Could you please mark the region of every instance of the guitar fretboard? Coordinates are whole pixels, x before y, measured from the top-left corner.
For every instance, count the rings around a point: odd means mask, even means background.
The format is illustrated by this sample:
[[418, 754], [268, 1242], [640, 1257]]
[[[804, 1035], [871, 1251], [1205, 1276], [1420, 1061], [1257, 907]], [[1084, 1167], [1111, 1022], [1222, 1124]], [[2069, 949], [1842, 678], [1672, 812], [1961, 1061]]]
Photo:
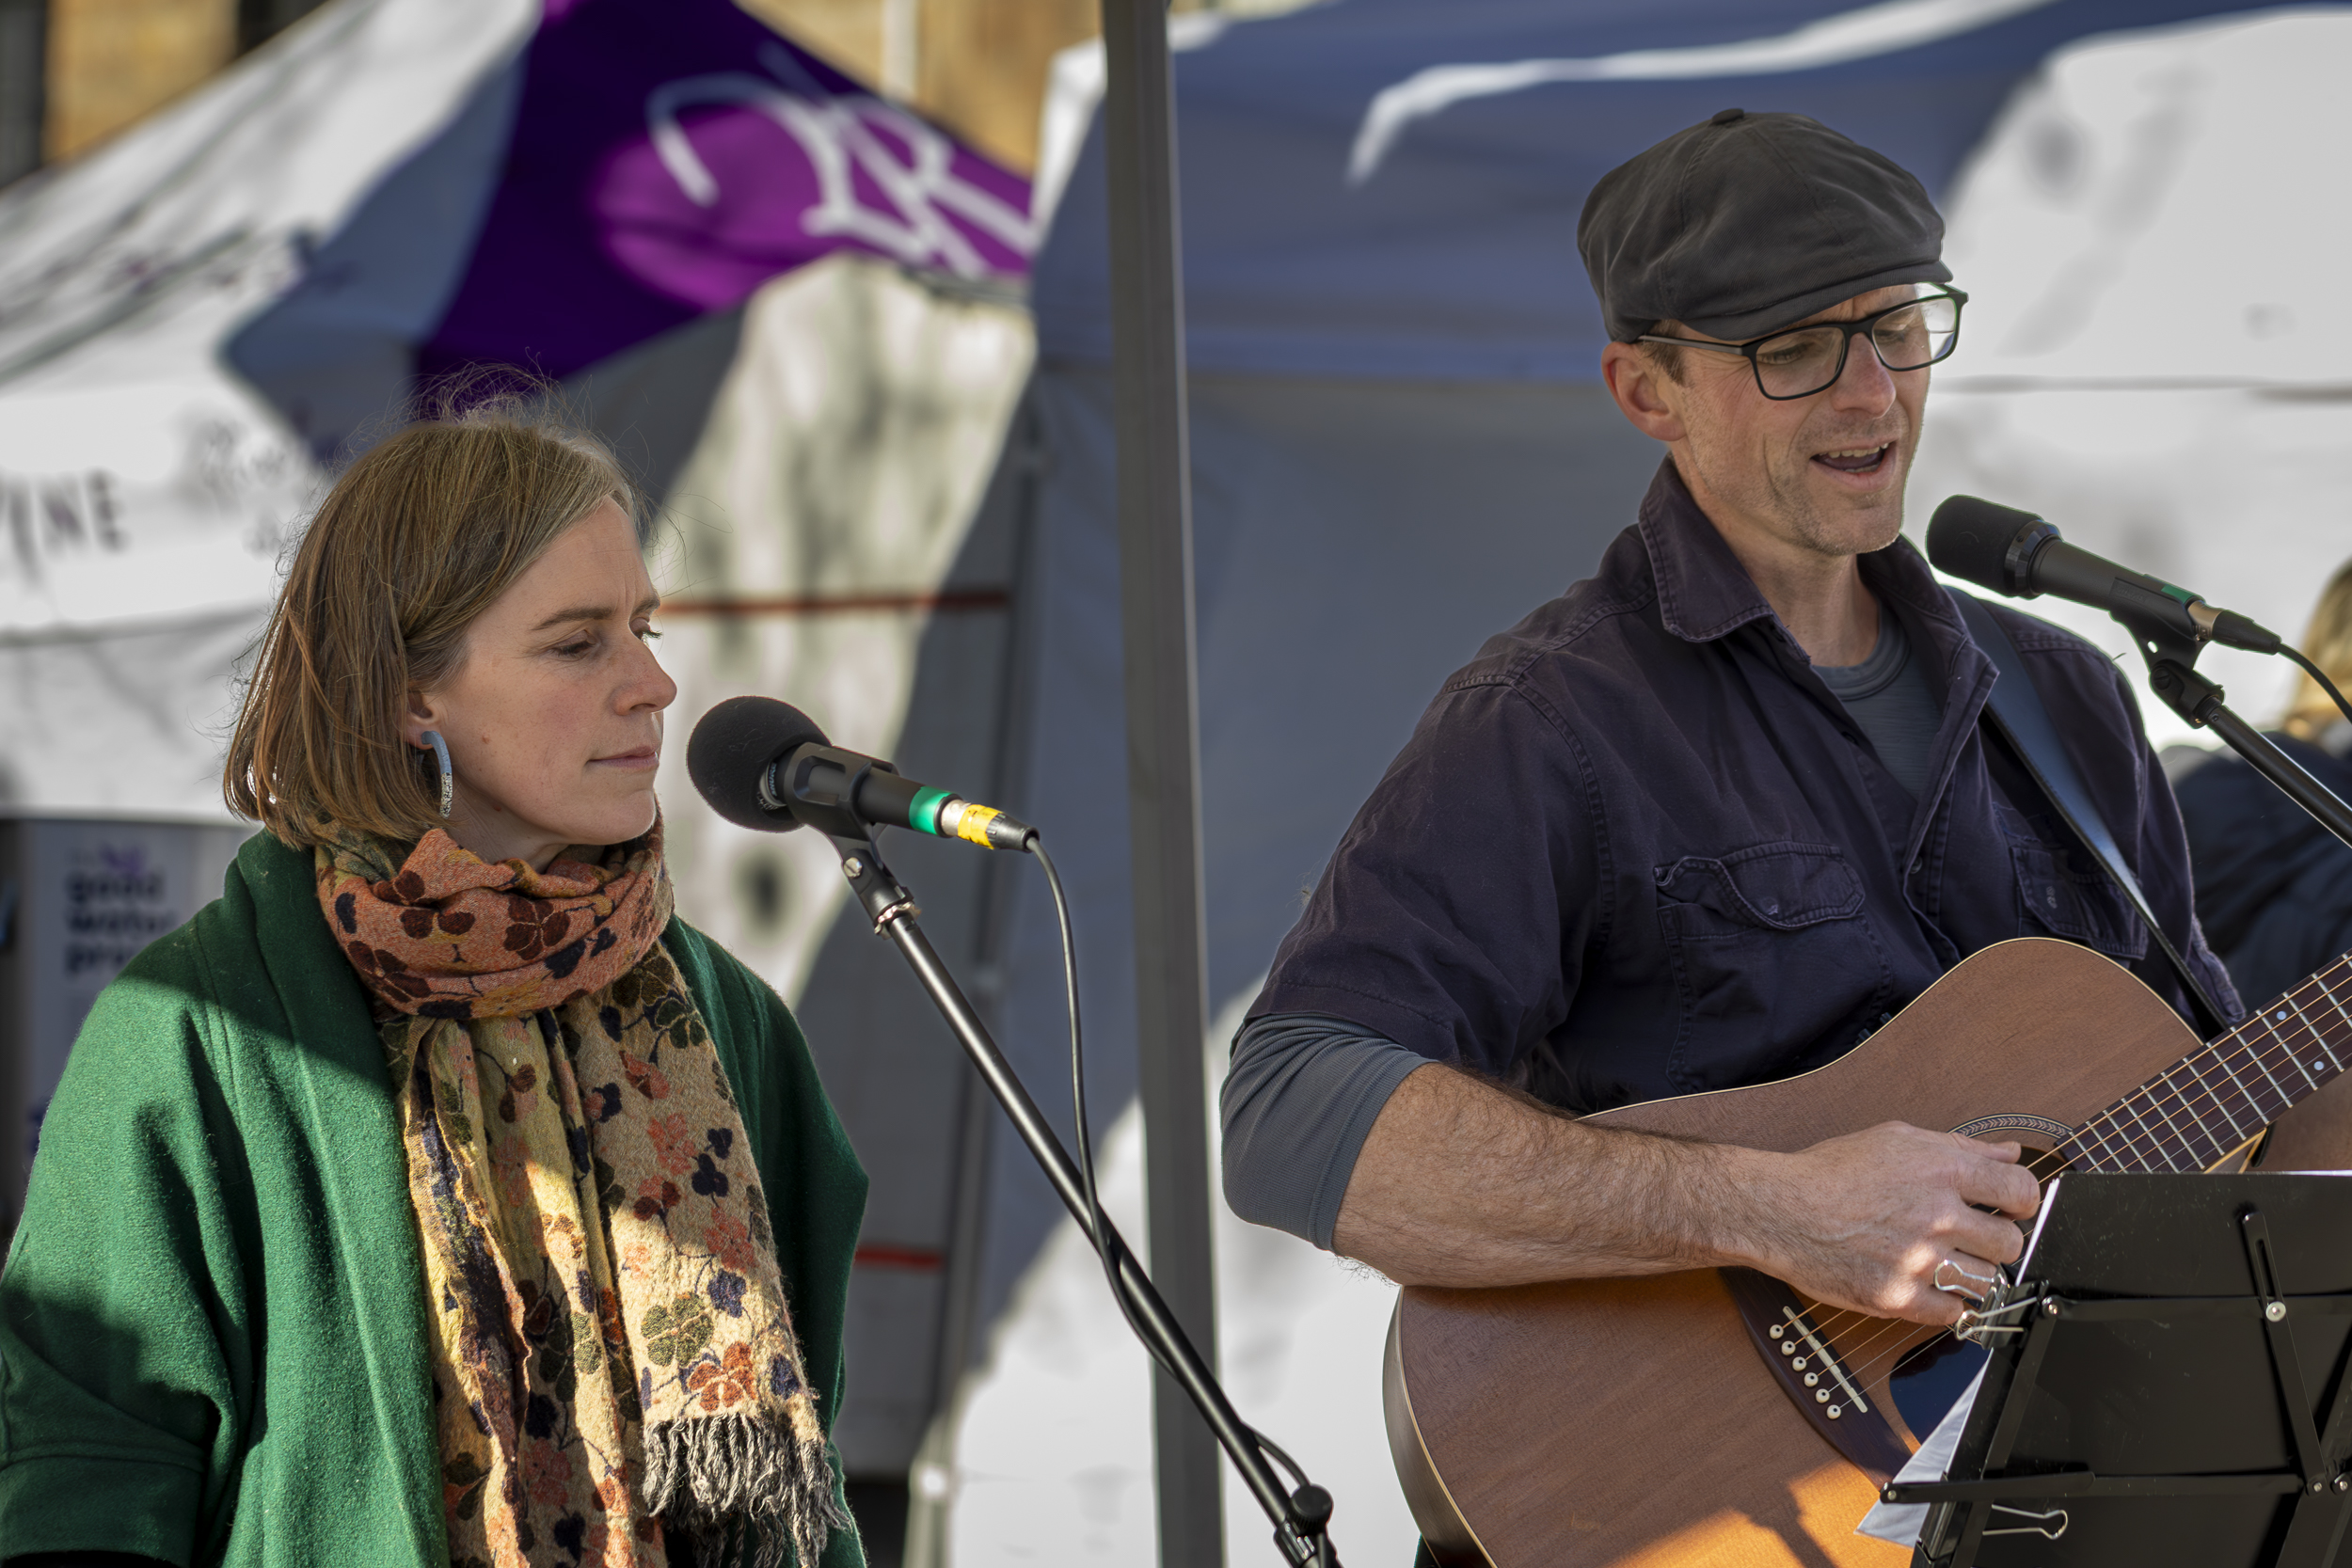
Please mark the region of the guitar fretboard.
[[2120, 1099], [2075, 1129], [2061, 1149], [2078, 1168], [2117, 1172], [2204, 1171], [2252, 1138], [2290, 1108], [2342, 1074], [2352, 1052], [2352, 955], [2346, 955], [2265, 1006], [2233, 1031], [2204, 1044], [2158, 1077]]

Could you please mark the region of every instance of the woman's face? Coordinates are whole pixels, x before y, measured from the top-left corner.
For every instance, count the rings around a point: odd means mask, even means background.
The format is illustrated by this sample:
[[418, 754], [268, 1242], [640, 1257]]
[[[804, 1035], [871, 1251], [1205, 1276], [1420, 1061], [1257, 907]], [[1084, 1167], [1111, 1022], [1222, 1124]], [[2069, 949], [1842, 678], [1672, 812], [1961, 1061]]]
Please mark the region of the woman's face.
[[425, 745], [424, 731], [438, 731], [450, 750], [456, 781], [448, 831], [460, 845], [489, 862], [519, 858], [543, 870], [566, 845], [603, 846], [646, 832], [656, 817], [654, 782], [663, 733], [662, 713], [677, 692], [648, 647], [651, 616], [660, 602], [644, 565], [630, 519], [609, 499], [574, 524], [479, 617], [468, 631], [463, 662], [444, 687], [412, 692], [403, 734], [410, 746]]

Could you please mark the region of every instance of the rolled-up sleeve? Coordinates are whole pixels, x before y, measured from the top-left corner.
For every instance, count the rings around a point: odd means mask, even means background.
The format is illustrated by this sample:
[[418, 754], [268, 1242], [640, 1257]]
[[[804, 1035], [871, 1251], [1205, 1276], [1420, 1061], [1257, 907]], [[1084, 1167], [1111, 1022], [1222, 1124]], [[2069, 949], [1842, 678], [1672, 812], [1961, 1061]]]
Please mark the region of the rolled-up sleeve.
[[1244, 1220], [1291, 1232], [1328, 1251], [1353, 1166], [1373, 1126], [1396, 1086], [1429, 1059], [1359, 1025], [1320, 1014], [1277, 1014], [1254, 1019], [1238, 1035], [1221, 1097], [1223, 1185], [1228, 1204]]

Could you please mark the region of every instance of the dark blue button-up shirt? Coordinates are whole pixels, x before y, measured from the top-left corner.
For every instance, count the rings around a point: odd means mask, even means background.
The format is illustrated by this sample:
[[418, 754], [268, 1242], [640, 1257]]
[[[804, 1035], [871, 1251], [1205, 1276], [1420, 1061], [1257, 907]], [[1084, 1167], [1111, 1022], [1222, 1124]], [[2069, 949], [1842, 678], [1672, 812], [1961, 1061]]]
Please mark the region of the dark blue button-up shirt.
[[[1943, 707], [1919, 794], [1898, 784], [1668, 464], [1593, 577], [1535, 610], [1447, 682], [1340, 844], [1301, 921], [1281, 945], [1252, 1015], [1314, 1012], [1354, 1022], [1430, 1059], [1456, 1063], [1577, 1112], [1781, 1078], [1839, 1056], [1968, 953], [2018, 935], [2061, 936], [2106, 953], [2190, 1017], [2183, 989], [2137, 917], [1979, 720], [1995, 673], [1918, 553], [1905, 540], [1859, 560], [1864, 583], [1904, 627]], [[1996, 607], [2085, 782], [2168, 932], [2227, 1007], [2235, 996], [2194, 924], [2188, 857], [2178, 812], [2116, 669], [2089, 642], [2037, 619]]]

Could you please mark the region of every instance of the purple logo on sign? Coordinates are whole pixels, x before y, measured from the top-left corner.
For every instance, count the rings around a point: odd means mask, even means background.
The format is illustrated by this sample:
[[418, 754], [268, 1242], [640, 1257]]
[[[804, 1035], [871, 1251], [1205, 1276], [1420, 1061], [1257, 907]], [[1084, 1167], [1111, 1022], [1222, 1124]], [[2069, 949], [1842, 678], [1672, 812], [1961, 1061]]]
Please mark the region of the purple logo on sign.
[[1026, 213], [1027, 188], [920, 119], [870, 95], [829, 95], [784, 47], [771, 42], [758, 51], [767, 74], [711, 72], [662, 84], [646, 97], [647, 135], [613, 156], [593, 198], [610, 255], [629, 273], [681, 301], [707, 310], [739, 303], [770, 276], [845, 245], [968, 278], [1025, 272], [1036, 243]]
[[548, 9], [531, 47], [508, 158], [461, 285], [418, 363], [427, 375], [469, 363], [516, 364], [561, 376], [708, 311], [738, 306], [769, 278], [846, 247], [967, 278], [1025, 274], [1038, 240], [1028, 218], [1028, 183], [782, 40], [726, 0], [579, 0]]

